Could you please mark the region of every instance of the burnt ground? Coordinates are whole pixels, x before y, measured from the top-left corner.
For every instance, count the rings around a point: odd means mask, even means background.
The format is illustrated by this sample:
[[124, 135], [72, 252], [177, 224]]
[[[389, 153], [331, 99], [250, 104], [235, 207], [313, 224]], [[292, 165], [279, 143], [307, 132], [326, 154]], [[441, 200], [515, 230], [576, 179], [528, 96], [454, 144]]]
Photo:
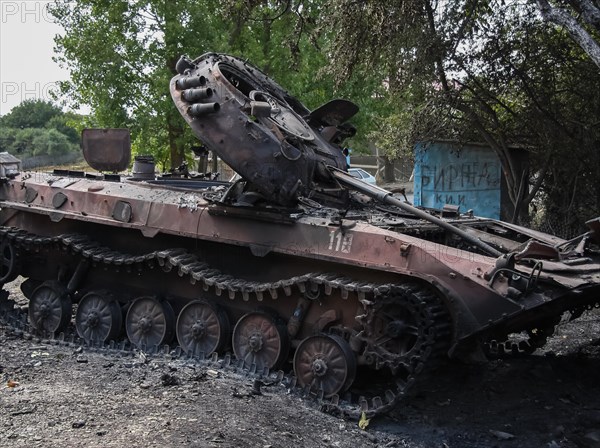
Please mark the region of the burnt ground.
[[[414, 395], [407, 399], [390, 416], [374, 418], [364, 432], [356, 424], [320, 412], [317, 406], [280, 385], [263, 385], [261, 395], [252, 395], [252, 380], [237, 374], [166, 357], [145, 357], [139, 354], [123, 356], [20, 339], [0, 328], [0, 446], [5, 447], [160, 447], [268, 447], [277, 448], [324, 447], [600, 447], [600, 311], [585, 313], [578, 321], [560, 324], [547, 346], [530, 356], [506, 358], [475, 366], [453, 364], [440, 371]], [[13, 298], [20, 296], [14, 283], [10, 286]]]

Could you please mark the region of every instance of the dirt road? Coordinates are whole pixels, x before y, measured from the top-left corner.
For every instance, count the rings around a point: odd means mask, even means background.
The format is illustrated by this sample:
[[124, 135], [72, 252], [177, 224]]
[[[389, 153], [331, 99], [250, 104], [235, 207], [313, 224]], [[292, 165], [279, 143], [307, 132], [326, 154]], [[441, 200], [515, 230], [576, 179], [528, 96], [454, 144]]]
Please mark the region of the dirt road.
[[253, 380], [242, 375], [167, 356], [146, 357], [142, 354], [118, 356], [75, 347], [56, 346], [16, 337], [0, 328], [0, 445], [4, 447], [172, 447], [260, 447], [264, 448], [337, 447], [600, 447], [600, 313], [596, 310], [585, 314], [579, 321], [561, 324], [545, 348], [530, 356], [497, 360], [478, 366], [452, 364], [440, 371], [429, 383], [386, 418], [375, 418], [363, 432], [354, 421], [346, 421], [320, 412], [317, 405], [279, 384], [262, 386], [259, 394], [253, 394]]

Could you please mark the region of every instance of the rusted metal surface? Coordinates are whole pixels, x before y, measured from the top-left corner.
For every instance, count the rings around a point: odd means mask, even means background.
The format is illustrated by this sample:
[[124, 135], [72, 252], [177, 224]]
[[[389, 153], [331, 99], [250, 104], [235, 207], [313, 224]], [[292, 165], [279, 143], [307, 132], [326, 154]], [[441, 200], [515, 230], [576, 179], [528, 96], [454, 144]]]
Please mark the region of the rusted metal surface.
[[358, 108], [350, 102], [338, 101], [312, 113], [296, 99], [252, 64], [232, 56], [210, 53], [184, 65], [185, 70], [171, 80], [170, 88], [172, 97], [179, 111], [197, 136], [209, 149], [213, 150], [230, 166], [248, 180], [252, 187], [270, 200], [285, 205], [293, 204], [298, 196], [321, 196], [333, 201], [343, 201], [346, 196], [344, 190], [337, 187], [323, 167], [327, 165], [345, 169], [345, 159], [338, 147], [330, 143], [334, 138], [328, 131], [326, 138], [320, 131], [325, 127], [335, 129], [339, 132], [344, 132], [343, 123], [357, 112]]
[[[566, 310], [576, 314], [600, 300], [600, 251], [593, 241], [598, 238], [598, 220], [589, 221], [590, 232], [568, 241], [490, 219], [414, 208], [385, 190], [365, 185], [344, 173], [345, 161], [338, 143], [353, 130], [345, 121], [357, 112], [354, 104], [337, 99], [311, 112], [253, 66], [227, 55], [207, 54], [193, 61], [180, 60], [181, 73], [171, 81], [171, 93], [178, 108], [199, 138], [243, 176], [235, 183], [187, 179], [148, 179], [67, 172], [47, 173], [15, 173], [0, 184], [0, 283], [21, 275], [28, 279], [24, 290], [30, 301], [30, 322], [41, 331], [58, 332], [69, 322], [72, 301], [79, 304], [74, 326], [82, 338], [105, 343], [125, 331], [131, 343], [141, 347], [168, 343], [175, 337], [182, 350], [191, 355], [231, 348], [243, 364], [256, 370], [277, 368], [291, 360], [299, 383], [319, 395], [335, 397], [351, 387], [359, 365], [398, 379], [396, 384], [362, 407], [379, 411], [391, 408], [424, 369], [449, 356], [469, 355], [484, 340], [503, 341], [509, 333], [528, 331], [530, 347], [540, 345]], [[99, 157], [101, 165], [129, 158], [123, 153]], [[98, 140], [95, 153], [103, 149]]]
[[82, 148], [85, 159], [91, 167], [99, 171], [117, 172], [126, 169], [130, 162], [131, 152], [130, 134], [128, 129], [84, 129], [82, 132]]

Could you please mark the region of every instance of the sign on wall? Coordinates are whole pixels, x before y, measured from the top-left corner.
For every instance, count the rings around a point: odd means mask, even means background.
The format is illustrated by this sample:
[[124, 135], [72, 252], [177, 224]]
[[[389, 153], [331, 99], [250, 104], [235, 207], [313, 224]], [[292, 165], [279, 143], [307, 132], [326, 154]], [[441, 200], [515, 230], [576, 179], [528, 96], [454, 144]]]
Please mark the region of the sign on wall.
[[415, 148], [414, 204], [441, 210], [445, 204], [460, 205], [460, 212], [465, 212], [470, 209], [478, 216], [500, 219], [501, 201], [501, 166], [498, 158], [492, 149], [483, 146], [471, 145], [459, 145], [449, 142], [433, 142], [425, 144], [419, 143]]

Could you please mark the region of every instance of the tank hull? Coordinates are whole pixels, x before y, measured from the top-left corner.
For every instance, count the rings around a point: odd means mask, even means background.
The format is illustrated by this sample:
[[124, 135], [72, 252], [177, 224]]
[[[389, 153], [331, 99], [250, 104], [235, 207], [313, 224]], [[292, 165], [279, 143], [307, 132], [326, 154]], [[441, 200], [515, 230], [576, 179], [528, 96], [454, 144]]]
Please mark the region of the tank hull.
[[[490, 332], [497, 325], [518, 330], [519, 325], [535, 325], [535, 313], [529, 313], [532, 317], [524, 320], [523, 312], [532, 308], [553, 309], [552, 313], [568, 310], [593, 300], [591, 292], [600, 281], [599, 264], [591, 262], [555, 268], [556, 272], [541, 274], [540, 280], [548, 279], [543, 288], [517, 298], [508, 298], [499, 285], [492, 287], [487, 277], [495, 268], [497, 259], [376, 226], [363, 221], [348, 219], [340, 221], [334, 217], [299, 209], [269, 210], [234, 207], [209, 202], [202, 194], [207, 191], [201, 181], [193, 190], [125, 179], [119, 182], [92, 179], [59, 177], [52, 174], [24, 173], [2, 185], [1, 226], [20, 229], [35, 235], [47, 237], [74, 234], [85, 235], [99, 245], [126, 254], [145, 254], [179, 247], [222, 273], [250, 282], [271, 282], [311, 273], [332, 274], [375, 285], [383, 285], [417, 281], [436, 290], [453, 317], [455, 343], [482, 332]], [[354, 303], [343, 322], [354, 331], [361, 331], [354, 322], [360, 298], [356, 297], [344, 304]], [[156, 280], [162, 285], [149, 288], [163, 295], [170, 294], [170, 282]], [[48, 263], [53, 266], [40, 280], [57, 278], [59, 263]], [[177, 294], [189, 300], [198, 294], [192, 287]], [[93, 281], [94, 288], [110, 282], [109, 278]], [[125, 292], [134, 278], [126, 278], [121, 289]], [[290, 298], [290, 306], [281, 312], [286, 316], [296, 303]], [[250, 308], [257, 297], [249, 297], [247, 301]], [[232, 290], [226, 294], [236, 296], [241, 292]], [[65, 198], [59, 207], [57, 197]], [[26, 261], [21, 269], [30, 269]], [[523, 268], [525, 275], [532, 268]]]
[[[350, 101], [334, 100], [311, 112], [258, 69], [235, 57], [211, 53], [192, 61], [182, 57], [169, 87], [176, 107], [205, 147], [226, 161], [242, 178], [232, 183], [202, 180], [183, 169], [169, 177], [154, 178], [152, 167], [146, 175], [133, 177], [64, 171], [49, 173], [12, 171], [0, 181], [0, 285], [22, 276], [30, 327], [38, 333], [55, 335], [73, 328], [85, 343], [99, 344], [127, 340], [142, 351], [173, 343], [189, 356], [233, 353], [242, 368], [265, 374], [280, 368], [293, 370], [296, 383], [313, 394], [336, 401], [348, 391], [357, 398], [357, 411], [371, 415], [391, 409], [417, 380], [449, 357], [477, 356], [485, 348], [530, 352], [544, 343], [566, 310], [574, 317], [600, 301], [600, 227], [597, 220], [590, 221], [590, 232], [569, 241], [498, 221], [478, 218], [451, 208], [443, 211], [418, 209], [387, 191], [348, 176], [340, 142], [355, 131], [345, 121], [359, 110]], [[85, 131], [83, 145], [89, 165], [99, 170], [126, 166], [130, 154], [129, 132], [111, 129]], [[516, 346], [510, 341], [514, 332], [525, 336]], [[364, 384], [375, 384], [366, 395]]]

